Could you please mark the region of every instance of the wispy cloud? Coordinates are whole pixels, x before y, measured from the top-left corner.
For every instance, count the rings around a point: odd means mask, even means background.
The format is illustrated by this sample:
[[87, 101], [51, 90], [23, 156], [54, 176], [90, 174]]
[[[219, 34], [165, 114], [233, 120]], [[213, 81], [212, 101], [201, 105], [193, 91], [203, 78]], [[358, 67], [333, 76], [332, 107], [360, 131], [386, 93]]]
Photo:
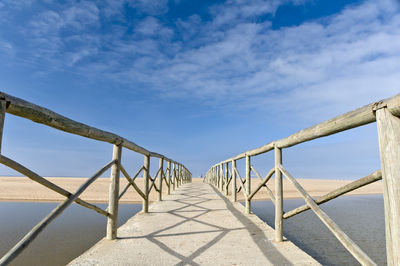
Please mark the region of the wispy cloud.
[[[171, 58], [158, 58], [153, 65], [135, 65], [135, 73], [140, 73], [142, 80], [152, 88], [162, 90], [167, 97], [195, 97], [211, 99], [216, 104], [226, 101], [236, 105], [240, 102], [244, 106], [257, 106], [261, 108], [276, 108], [283, 103], [291, 109], [332, 109], [331, 113], [344, 111], [342, 107], [357, 106], [399, 92], [400, 82], [398, 71], [400, 67], [400, 20], [398, 3], [391, 1], [369, 1], [361, 5], [349, 7], [339, 14], [319, 20], [305, 23], [298, 26], [272, 30], [269, 23], [258, 23], [243, 21], [223, 30], [219, 30], [219, 15], [213, 21], [202, 26], [206, 36], [200, 36], [201, 44], [192, 48], [180, 50]], [[230, 18], [238, 17], [236, 8], [232, 8]], [[199, 27], [198, 18], [191, 18], [195, 27]], [[190, 27], [184, 23], [182, 27]]]
[[[182, 154], [182, 159], [203, 157], [203, 172], [212, 160], [228, 156], [281, 137], [312, 124], [357, 107], [400, 92], [400, 12], [398, 0], [371, 0], [357, 1], [331, 16], [304, 20], [285, 27], [276, 23], [279, 12], [289, 6], [300, 5], [309, 0], [291, 0], [220, 1], [216, 4], [202, 4], [200, 9], [178, 7], [185, 1], [135, 1], [119, 0], [97, 1], [20, 1], [2, 0], [0, 4], [0, 57], [3, 77], [11, 73], [1, 84], [15, 84], [23, 98], [35, 90], [36, 98], [60, 107], [74, 103], [65, 101], [66, 96], [80, 94], [79, 101], [96, 110], [90, 119], [99, 125], [134, 134], [135, 140], [147, 147], [156, 143], [170, 150], [164, 154]], [[376, 155], [376, 147], [368, 146], [363, 149], [354, 149], [347, 164], [354, 164], [350, 159], [360, 153], [368, 157]], [[75, 105], [73, 109], [79, 120], [88, 110]], [[112, 110], [102, 107], [110, 102], [117, 103]], [[304, 160], [296, 154], [296, 163], [303, 165]], [[364, 139], [358, 139], [355, 146], [364, 146]], [[280, 124], [278, 128], [272, 132], [269, 124]], [[356, 138], [342, 141], [344, 148]], [[361, 132], [363, 138], [375, 129], [370, 127], [371, 131]], [[205, 143], [194, 151], [193, 144]], [[115, 117], [131, 123], [117, 123]], [[329, 154], [336, 152], [337, 145], [329, 150]], [[342, 167], [331, 166], [336, 171]], [[159, 134], [165, 134], [166, 142]], [[143, 107], [149, 111], [142, 114]], [[95, 102], [93, 90], [97, 92]]]
[[2, 51], [4, 53], [10, 54], [12, 52], [13, 48], [11, 44], [11, 43], [4, 41], [0, 40], [0, 51]]
[[136, 1], [128, 1], [128, 4], [133, 7], [146, 14], [151, 15], [158, 15], [166, 13], [168, 10], [168, 0], [160, 0], [156, 1], [150, 0], [138, 0]]
[[[328, 109], [331, 113], [342, 112], [343, 106], [357, 106], [398, 92], [400, 85], [398, 74], [400, 67], [400, 18], [398, 2], [387, 0], [383, 1], [371, 0], [349, 7], [337, 14], [295, 26], [273, 29], [270, 20], [257, 19], [266, 15], [273, 17], [280, 5], [290, 3], [289, 1], [229, 1], [211, 6], [208, 10], [210, 18], [206, 20], [197, 14], [167, 22], [159, 17], [169, 11], [167, 1], [143, 1], [134, 2], [112, 1], [100, 4], [84, 1], [68, 3], [32, 16], [25, 31], [25, 38], [31, 40], [28, 45], [29, 51], [22, 53], [28, 58], [50, 62], [60, 68], [72, 68], [82, 74], [103, 76], [124, 84], [131, 89], [141, 87], [157, 92], [158, 97], [199, 99], [205, 104], [223, 107], [235, 106], [257, 108], [261, 110], [278, 109], [283, 103], [288, 111]], [[143, 18], [129, 20], [124, 14], [125, 7], [136, 8]], [[11, 42], [4, 40], [0, 43], [1, 50], [15, 48]], [[101, 27], [107, 25], [113, 32], [102, 33]], [[307, 111], [298, 113], [307, 116]], [[291, 4], [302, 4], [298, 0]]]

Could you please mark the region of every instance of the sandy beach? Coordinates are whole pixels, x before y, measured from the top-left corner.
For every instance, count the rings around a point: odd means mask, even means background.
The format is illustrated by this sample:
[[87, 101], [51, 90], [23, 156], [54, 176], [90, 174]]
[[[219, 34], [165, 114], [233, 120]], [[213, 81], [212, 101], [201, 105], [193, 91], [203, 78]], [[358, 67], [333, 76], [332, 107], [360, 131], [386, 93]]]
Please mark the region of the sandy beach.
[[[64, 197], [37, 183], [25, 177], [0, 177], [0, 201], [40, 201], [47, 202], [62, 201]], [[325, 194], [352, 181], [347, 180], [330, 180], [308, 179], [297, 179], [300, 183], [314, 198]], [[109, 178], [98, 178], [81, 196], [81, 198], [90, 202], [106, 203], [108, 199]], [[73, 193], [85, 182], [86, 178], [62, 177], [47, 177], [48, 180]], [[383, 194], [381, 181], [379, 181], [358, 189], [345, 195], [376, 194]], [[121, 200], [122, 203], [142, 203], [141, 197], [131, 186]], [[289, 181], [284, 179], [284, 198], [300, 198], [300, 195]], [[253, 199], [256, 200], [261, 200], [270, 199], [265, 189], [262, 188]], [[157, 200], [157, 192], [153, 189], [150, 195], [150, 200], [153, 201]], [[143, 186], [143, 181], [141, 177], [134, 181], [141, 189]], [[121, 179], [120, 183], [121, 191], [127, 183], [126, 179]], [[270, 180], [267, 185], [273, 192], [274, 184], [274, 180]], [[255, 188], [260, 181], [256, 179], [252, 179], [252, 187]], [[243, 202], [244, 198], [241, 190], [238, 195], [238, 200]], [[193, 178], [193, 182], [202, 182], [201, 178]], [[164, 184], [163, 194], [166, 194], [166, 185]]]

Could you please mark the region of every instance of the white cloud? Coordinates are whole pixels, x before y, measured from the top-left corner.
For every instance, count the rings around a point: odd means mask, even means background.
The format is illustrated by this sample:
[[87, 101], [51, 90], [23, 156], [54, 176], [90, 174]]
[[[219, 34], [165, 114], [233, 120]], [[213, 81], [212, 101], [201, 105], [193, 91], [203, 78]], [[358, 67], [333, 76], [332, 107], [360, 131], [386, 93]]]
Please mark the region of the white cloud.
[[99, 10], [95, 4], [91, 2], [81, 1], [64, 6], [58, 11], [52, 10], [48, 10], [41, 13], [31, 22], [31, 26], [37, 35], [45, 36], [47, 34], [57, 33], [62, 28], [67, 28], [82, 31], [87, 30], [91, 27], [99, 27]]
[[65, 26], [70, 26], [76, 29], [81, 30], [91, 26], [98, 27], [99, 25], [99, 10], [96, 5], [92, 2], [85, 1], [81, 1], [74, 4], [67, 9], [63, 11], [63, 15]]
[[158, 15], [166, 13], [168, 10], [168, 0], [160, 0], [156, 1], [152, 0], [137, 0], [133, 1], [127, 1], [129, 5], [135, 8], [136, 8], [142, 12], [149, 15]]
[[269, 14], [274, 14], [277, 9], [284, 1], [280, 0], [264, 1], [265, 0], [245, 1], [231, 0], [221, 4], [215, 5], [210, 8], [210, 13], [214, 15], [213, 24], [218, 26], [225, 25], [252, 18], [262, 15]]
[[31, 6], [34, 1], [32, 0], [22, 0], [18, 1], [8, 0], [3, 0], [1, 4], [0, 2], [0, 8], [5, 7], [6, 7], [9, 9], [13, 9], [20, 10]]
[[[166, 25], [157, 15], [168, 11], [167, 1], [105, 2], [97, 6], [92, 2], [77, 2], [38, 14], [26, 30], [28, 37], [32, 37], [30, 45], [34, 57], [65, 67], [75, 67], [77, 72], [91, 76], [95, 74], [112, 79], [134, 89], [141, 87], [157, 92], [158, 97], [176, 97], [198, 99], [207, 104], [232, 109], [249, 106], [263, 110], [277, 110], [281, 104], [285, 104], [287, 112], [308, 115], [310, 111], [298, 110], [329, 110], [330, 114], [347, 111], [350, 105], [356, 107], [374, 100], [391, 95], [399, 91], [400, 84], [398, 74], [400, 67], [400, 14], [398, 4], [394, 1], [370, 0], [358, 5], [351, 5], [338, 14], [296, 26], [272, 29], [269, 21], [260, 22], [255, 18], [267, 14], [273, 15], [281, 4], [290, 1], [230, 1], [210, 7], [211, 21], [204, 22], [200, 16], [195, 14], [185, 19], [178, 19]], [[138, 21], [125, 21], [123, 9], [128, 5], [138, 9], [146, 17]], [[111, 26], [112, 31], [105, 34], [99, 31], [101, 20], [122, 22]]]
[[76, 2], [72, 1], [66, 5], [62, 5], [50, 10], [46, 10], [32, 17], [28, 26], [24, 31], [26, 38], [30, 40], [27, 44], [31, 51], [30, 57], [32, 61], [38, 60], [43, 61], [57, 69], [72, 66], [79, 62], [84, 58], [98, 53], [99, 36], [96, 32], [100, 25], [99, 16], [99, 10], [94, 3], [85, 1]]
[[0, 50], [4, 53], [8, 53], [8, 54], [12, 53], [13, 49], [13, 47], [11, 43], [1, 40], [0, 41]]
[[[162, 91], [165, 97], [198, 97], [212, 102], [216, 105], [229, 102], [235, 105], [257, 107], [263, 109], [279, 108], [279, 103], [285, 103], [287, 112], [303, 110], [317, 110], [326, 109], [330, 115], [348, 110], [349, 106], [356, 107], [384, 97], [392, 95], [400, 91], [400, 79], [397, 74], [400, 69], [400, 19], [398, 6], [393, 1], [386, 1], [383, 6], [381, 1], [368, 1], [364, 4], [349, 7], [339, 14], [334, 16], [296, 26], [272, 30], [269, 24], [260, 24], [253, 22], [241, 22], [221, 31], [219, 27], [222, 15], [228, 12], [231, 19], [252, 14], [248, 12], [238, 16], [238, 9], [228, 6], [228, 11], [216, 15], [214, 21], [202, 27], [198, 43], [192, 47], [181, 50], [172, 58], [159, 57], [151, 64], [143, 65], [144, 70], [135, 65], [135, 80], [140, 72], [141, 81], [148, 84], [150, 88]], [[198, 28], [198, 18], [193, 18], [192, 22], [179, 20], [178, 25], [185, 29], [193, 25]], [[275, 98], [269, 98], [272, 91]]]
[[172, 37], [174, 33], [173, 30], [167, 27], [162, 25], [156, 18], [152, 17], [147, 17], [141, 21], [137, 24], [135, 28], [135, 32], [146, 36], [147, 37], [154, 37], [156, 36], [168, 39]]

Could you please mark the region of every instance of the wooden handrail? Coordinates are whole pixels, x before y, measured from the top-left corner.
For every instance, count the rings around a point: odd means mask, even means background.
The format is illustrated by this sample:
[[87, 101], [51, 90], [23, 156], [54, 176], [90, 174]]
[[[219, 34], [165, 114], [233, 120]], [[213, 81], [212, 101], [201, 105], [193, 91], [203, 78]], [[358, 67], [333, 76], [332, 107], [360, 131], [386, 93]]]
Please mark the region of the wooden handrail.
[[[34, 181], [60, 194], [68, 198], [72, 196], [72, 193], [60, 187], [44, 178], [32, 171], [20, 164], [11, 159], [6, 157], [7, 156], [0, 155], [0, 163], [20, 173]], [[87, 208], [94, 210], [99, 213], [108, 217], [109, 213], [94, 205], [83, 200], [79, 198], [75, 198], [75, 202]], [[108, 165], [109, 168], [115, 161], [111, 161]]]
[[130, 186], [132, 186], [143, 199], [145, 196], [141, 190], [139, 188], [134, 182], [134, 181], [136, 178], [144, 168], [143, 166], [137, 171], [133, 178], [130, 177], [128, 173], [121, 164], [120, 167], [120, 169], [124, 176], [127, 180], [128, 182], [124, 189], [122, 191], [119, 196], [119, 200], [124, 195]]
[[250, 150], [215, 164], [214, 166], [234, 160], [238, 160], [246, 157], [246, 155], [253, 156], [265, 153], [274, 149], [274, 145], [280, 148], [286, 148], [318, 138], [328, 136], [343, 131], [368, 124], [376, 121], [375, 113], [377, 106], [384, 106], [395, 116], [400, 117], [400, 94], [392, 97], [378, 102], [367, 105], [316, 125], [300, 131], [282, 139], [271, 142], [255, 149]]
[[6, 112], [18, 116], [31, 120], [37, 123], [39, 123], [73, 134], [100, 141], [107, 142], [112, 144], [121, 145], [126, 148], [144, 155], [148, 155], [152, 157], [163, 158], [167, 161], [170, 161], [174, 163], [179, 163], [161, 154], [149, 151], [146, 149], [116, 134], [93, 127], [87, 125], [68, 118], [46, 108], [7, 94], [3, 92], [0, 92], [0, 99], [4, 99], [6, 102]]
[[262, 182], [261, 182], [251, 194], [249, 197], [250, 201], [258, 191], [259, 191], [264, 185], [273, 203], [275, 204], [275, 198], [272, 192], [268, 187], [266, 184], [273, 175], [275, 171], [274, 167], [270, 170], [264, 179], [262, 179], [260, 175], [252, 165], [251, 167], [252, 171], [257, 175]]
[[289, 179], [305, 200], [307, 204], [314, 212], [318, 217], [328, 228], [336, 237], [351, 254], [360, 262], [364, 265], [376, 265], [358, 246], [358, 245], [351, 240], [339, 227], [315, 202], [312, 198], [304, 189], [298, 182], [295, 178], [290, 175], [282, 165], [277, 166], [281, 172]]
[[[101, 130], [73, 120], [45, 108], [7, 94], [0, 92], [0, 163], [13, 169], [36, 182], [68, 198], [56, 208], [26, 235], [19, 243], [0, 259], [0, 265], [5, 265], [12, 261], [45, 227], [68, 207], [74, 201], [79, 204], [107, 216], [107, 222], [106, 239], [115, 239], [117, 236], [117, 228], [119, 200], [131, 185], [143, 199], [143, 213], [148, 212], [149, 194], [153, 185], [159, 193], [159, 200], [161, 200], [162, 186], [162, 181], [165, 176], [163, 169], [163, 160], [168, 162], [170, 172], [171, 163], [179, 170], [173, 175], [182, 183], [191, 182], [192, 175], [188, 169], [183, 165], [160, 154], [146, 150], [146, 149], [132, 142], [113, 133]], [[17, 162], [6, 157], [1, 154], [1, 147], [5, 114], [8, 113], [18, 116], [70, 133], [96, 140], [110, 143], [114, 145], [113, 154], [113, 160], [91, 177], [73, 194], [62, 188], [54, 184], [27, 168]], [[109, 195], [109, 204], [108, 209], [104, 210], [79, 198], [79, 195], [102, 174], [111, 167], [111, 173]], [[122, 148], [124, 147], [144, 155], [145, 160], [143, 165], [132, 179], [121, 164]], [[155, 157], [160, 158], [160, 165], [157, 173], [154, 179], [149, 176], [150, 166], [150, 157]], [[134, 181], [141, 171], [144, 171], [144, 193], [140, 190]], [[124, 175], [128, 182], [127, 186], [123, 190], [121, 194], [119, 192], [120, 171]], [[157, 188], [154, 182], [160, 172], [159, 188]], [[149, 180], [153, 181], [149, 190]]]
[[72, 203], [78, 199], [78, 198], [86, 189], [91, 184], [101, 175], [111, 167], [116, 162], [112, 161], [99, 170], [83, 184], [79, 187], [77, 191], [60, 204], [48, 215], [43, 219], [22, 238], [18, 243], [3, 256], [0, 260], [0, 265], [6, 265], [9, 263], [23, 251], [46, 227]]
[[[390, 98], [370, 104], [311, 127], [307, 128], [282, 139], [274, 141], [255, 149], [240, 154], [220, 162], [212, 166], [205, 175], [205, 181], [217, 187], [220, 176], [217, 170], [221, 165], [231, 163], [233, 173], [238, 174], [240, 186], [239, 190], [245, 187], [236, 167], [236, 160], [246, 158], [246, 182], [251, 182], [248, 172], [249, 166], [261, 180], [261, 176], [250, 164], [250, 157], [275, 150], [275, 200], [271, 190], [267, 189], [275, 204], [275, 241], [279, 242], [283, 241], [282, 221], [306, 210], [311, 208], [359, 262], [366, 265], [374, 265], [373, 261], [354, 244], [321, 209], [318, 205], [328, 201], [355, 189], [382, 179], [384, 193], [385, 213], [386, 247], [388, 265], [400, 265], [400, 255], [398, 251], [400, 247], [400, 178], [400, 93]], [[282, 149], [287, 148], [308, 141], [330, 135], [353, 128], [377, 121], [380, 155], [382, 171], [377, 171], [369, 175], [330, 192], [314, 201], [310, 196], [300, 185], [282, 166]], [[308, 203], [284, 214], [282, 201], [283, 197], [282, 172], [292, 182]], [[258, 186], [254, 192], [250, 193], [250, 184], [245, 185], [249, 188], [244, 190], [246, 206], [246, 213], [250, 213], [251, 200], [254, 196], [268, 180], [264, 179]], [[235, 203], [238, 191], [236, 187], [236, 175], [232, 187], [232, 199]], [[224, 194], [228, 195], [228, 185]]]
[[[341, 187], [334, 190], [322, 196], [315, 200], [316, 205], [317, 204], [321, 204], [325, 203], [342, 195], [359, 188], [377, 181], [382, 179], [382, 174], [380, 170], [378, 170], [364, 177], [354, 181]], [[284, 219], [286, 219], [301, 213], [311, 208], [306, 204], [305, 204], [293, 210], [286, 212], [283, 216]]]

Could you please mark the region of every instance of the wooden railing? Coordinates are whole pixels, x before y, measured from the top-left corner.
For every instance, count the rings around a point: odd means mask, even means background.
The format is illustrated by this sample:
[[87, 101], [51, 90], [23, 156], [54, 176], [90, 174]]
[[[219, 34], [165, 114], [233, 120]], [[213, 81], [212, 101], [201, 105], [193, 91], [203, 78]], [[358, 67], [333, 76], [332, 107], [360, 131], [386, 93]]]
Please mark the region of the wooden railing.
[[[318, 205], [358, 188], [377, 181], [383, 179], [387, 260], [388, 265], [400, 265], [400, 118], [400, 94], [391, 98], [377, 102], [339, 116], [330, 120], [300, 131], [286, 138], [275, 141], [258, 148], [245, 152], [216, 164], [210, 168], [205, 176], [205, 181], [215, 186], [228, 196], [229, 184], [232, 183], [232, 201], [237, 201], [237, 193], [242, 191], [245, 199], [245, 210], [249, 215], [251, 208], [251, 200], [261, 188], [265, 188], [275, 206], [275, 240], [279, 242], [283, 241], [283, 220], [298, 214], [311, 208], [319, 218], [354, 257], [363, 265], [376, 265], [339, 227]], [[377, 121], [381, 165], [381, 169], [367, 176], [350, 183], [327, 194], [314, 200], [287, 170], [282, 166], [282, 149], [287, 148], [308, 141], [371, 123]], [[282, 173], [295, 187], [305, 200], [306, 204], [288, 212], [283, 213], [283, 198]], [[264, 179], [251, 164], [251, 157], [268, 152], [274, 150], [275, 158], [275, 164]], [[237, 160], [244, 158], [246, 162], [245, 179], [241, 177], [236, 166]], [[251, 171], [262, 181], [251, 191]], [[275, 194], [268, 188], [267, 183], [274, 174], [275, 181]], [[237, 189], [237, 180], [240, 186]]]
[[[166, 157], [160, 154], [149, 151], [124, 138], [112, 133], [101, 130], [75, 121], [47, 109], [21, 99], [0, 92], [0, 163], [18, 172], [36, 182], [66, 197], [65, 201], [61, 203], [48, 215], [41, 221], [12, 248], [0, 259], [0, 265], [5, 265], [9, 263], [23, 251], [47, 225], [65, 210], [70, 204], [74, 202], [93, 210], [107, 217], [107, 224], [106, 239], [115, 239], [117, 236], [117, 225], [119, 200], [126, 192], [131, 185], [141, 197], [143, 202], [142, 208], [142, 212], [147, 213], [149, 204], [149, 195], [153, 187], [158, 193], [158, 200], [162, 200], [162, 189], [164, 180], [167, 187], [167, 193], [170, 194], [171, 190], [180, 185], [191, 181], [192, 176], [189, 170], [182, 164]], [[1, 154], [1, 147], [5, 114], [8, 113], [18, 116], [70, 133], [97, 140], [113, 144], [113, 150], [112, 161], [107, 164], [92, 176], [74, 193], [68, 191], [51, 182], [17, 162]], [[111, 172], [108, 209], [104, 210], [78, 197], [99, 177], [111, 167]], [[144, 164], [132, 178], [121, 164], [122, 151], [123, 147], [133, 151], [144, 155]], [[154, 177], [150, 177], [150, 157], [154, 157], [159, 158], [159, 163], [158, 170]], [[120, 194], [119, 187], [120, 171], [129, 183], [123, 188]], [[143, 172], [144, 185], [142, 190], [135, 184], [135, 180], [141, 173]], [[164, 167], [164, 162], [167, 162], [167, 168]]]

